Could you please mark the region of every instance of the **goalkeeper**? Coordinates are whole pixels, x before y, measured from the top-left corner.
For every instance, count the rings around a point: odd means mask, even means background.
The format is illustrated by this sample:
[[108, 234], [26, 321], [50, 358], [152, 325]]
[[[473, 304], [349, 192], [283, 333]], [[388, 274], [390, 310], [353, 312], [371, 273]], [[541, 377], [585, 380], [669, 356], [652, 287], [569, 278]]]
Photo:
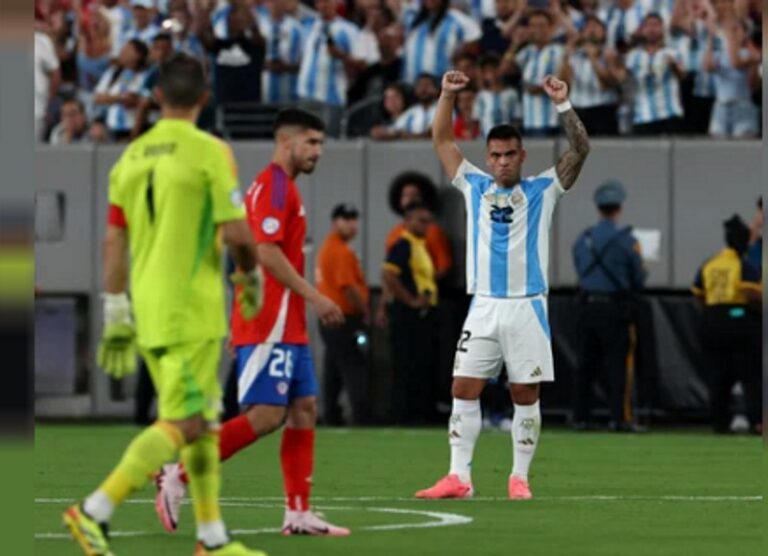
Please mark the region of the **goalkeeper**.
[[[234, 279], [242, 285], [239, 303], [244, 318], [253, 318], [261, 306], [261, 283], [252, 236], [247, 225], [232, 152], [226, 144], [194, 127], [198, 114], [207, 101], [204, 72], [200, 62], [179, 54], [162, 66], [156, 92], [162, 107], [162, 119], [148, 132], [128, 146], [110, 174], [108, 226], [104, 243], [104, 332], [97, 356], [100, 367], [117, 379], [135, 370], [137, 346], [147, 363], [159, 397], [159, 420], [133, 439], [116, 468], [82, 504], [70, 507], [64, 514], [65, 524], [86, 555], [111, 555], [106, 527], [116, 507], [147, 482], [158, 467], [181, 456], [188, 470], [197, 528], [196, 556], [248, 556], [263, 555], [230, 540], [220, 514], [219, 499], [220, 482], [217, 421], [222, 396], [217, 376], [222, 340], [226, 332], [220, 241], [228, 246], [239, 269]], [[127, 296], [129, 252], [132, 304]]]

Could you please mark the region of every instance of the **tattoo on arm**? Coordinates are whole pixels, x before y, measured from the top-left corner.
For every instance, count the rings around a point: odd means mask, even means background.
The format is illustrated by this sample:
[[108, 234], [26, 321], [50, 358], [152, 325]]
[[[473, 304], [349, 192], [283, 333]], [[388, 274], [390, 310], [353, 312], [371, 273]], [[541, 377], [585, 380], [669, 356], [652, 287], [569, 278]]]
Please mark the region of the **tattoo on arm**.
[[561, 124], [564, 129], [569, 142], [569, 147], [561, 156], [557, 163], [556, 170], [559, 179], [564, 189], [570, 189], [575, 182], [581, 170], [590, 150], [589, 139], [585, 127], [575, 111], [572, 109], [560, 114], [560, 118]]

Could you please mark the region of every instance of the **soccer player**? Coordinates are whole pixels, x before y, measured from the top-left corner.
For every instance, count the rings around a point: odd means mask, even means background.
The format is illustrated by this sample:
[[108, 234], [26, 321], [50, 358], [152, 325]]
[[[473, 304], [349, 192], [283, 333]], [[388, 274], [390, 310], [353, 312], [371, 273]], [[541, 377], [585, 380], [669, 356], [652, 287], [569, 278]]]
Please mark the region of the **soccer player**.
[[540, 85], [554, 103], [570, 145], [556, 165], [535, 177], [521, 178], [521, 168], [527, 156], [519, 130], [508, 125], [497, 126], [487, 135], [486, 162], [491, 174], [479, 170], [464, 158], [452, 136], [451, 117], [456, 94], [468, 84], [468, 78], [460, 72], [445, 73], [433, 129], [433, 144], [447, 174], [464, 195], [467, 209], [467, 289], [474, 297], [457, 349], [452, 389], [453, 408], [449, 424], [450, 472], [432, 487], [415, 493], [418, 498], [465, 498], [474, 495], [470, 472], [474, 447], [480, 433], [482, 422], [479, 397], [487, 381], [498, 376], [502, 365], [506, 366], [514, 409], [512, 430], [513, 468], [508, 484], [509, 497], [513, 499], [531, 499], [528, 474], [540, 434], [539, 383], [554, 379], [546, 301], [549, 249], [548, 233], [556, 202], [575, 182], [590, 150], [586, 130], [569, 103], [567, 85], [549, 74]]
[[[335, 303], [320, 293], [303, 278], [306, 214], [295, 178], [302, 173], [312, 173], [322, 153], [325, 126], [316, 116], [300, 110], [290, 109], [279, 113], [274, 126], [276, 143], [271, 164], [256, 177], [246, 196], [248, 219], [257, 244], [259, 260], [265, 271], [265, 306], [254, 322], [246, 322], [235, 310], [232, 322], [232, 342], [236, 349], [238, 370], [238, 397], [245, 410], [241, 415], [224, 423], [221, 431], [220, 454], [223, 461], [285, 424], [280, 452], [286, 499], [285, 517], [282, 530], [284, 535], [302, 534], [336, 536], [347, 536], [349, 530], [326, 522], [310, 511], [309, 502], [313, 464], [318, 389], [308, 342], [305, 303], [310, 302], [323, 326], [331, 327], [343, 324], [343, 313]], [[157, 511], [162, 524], [170, 533], [176, 530], [187, 480], [183, 468], [178, 464], [164, 467], [158, 480]]]
[[[230, 540], [220, 514], [218, 495], [220, 486], [217, 421], [221, 397], [217, 376], [222, 340], [226, 332], [222, 264], [219, 237], [227, 244], [240, 270], [235, 276], [240, 288], [242, 318], [254, 318], [260, 304], [261, 279], [257, 270], [255, 247], [247, 225], [232, 152], [223, 142], [195, 128], [195, 122], [208, 97], [203, 66], [197, 61], [180, 54], [162, 65], [156, 95], [162, 107], [162, 120], [127, 148], [110, 174], [108, 223], [104, 245], [104, 330], [98, 353], [98, 364], [113, 377], [120, 378], [136, 369], [136, 344], [148, 365], [159, 396], [159, 419], [131, 442], [117, 467], [85, 501], [66, 510], [62, 519], [87, 556], [111, 555], [106, 527], [116, 507], [142, 486], [158, 467], [180, 455], [190, 470], [190, 483], [197, 526], [196, 556], [249, 556], [264, 555]], [[129, 251], [131, 301], [127, 296]]]

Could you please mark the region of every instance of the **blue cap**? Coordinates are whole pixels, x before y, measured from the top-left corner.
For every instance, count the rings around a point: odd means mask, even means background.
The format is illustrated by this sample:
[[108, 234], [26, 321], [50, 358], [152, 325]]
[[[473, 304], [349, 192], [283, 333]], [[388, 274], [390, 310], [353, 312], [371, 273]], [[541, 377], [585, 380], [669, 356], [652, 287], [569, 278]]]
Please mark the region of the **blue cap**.
[[598, 207], [608, 205], [621, 205], [626, 198], [626, 192], [623, 184], [617, 180], [608, 180], [598, 187], [594, 194], [594, 202]]

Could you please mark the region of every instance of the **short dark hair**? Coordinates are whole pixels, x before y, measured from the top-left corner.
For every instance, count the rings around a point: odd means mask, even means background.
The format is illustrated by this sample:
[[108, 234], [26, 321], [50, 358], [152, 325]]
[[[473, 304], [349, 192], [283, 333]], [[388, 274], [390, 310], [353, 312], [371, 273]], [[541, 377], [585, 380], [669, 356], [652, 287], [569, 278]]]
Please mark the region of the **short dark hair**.
[[611, 217], [617, 214], [621, 209], [621, 204], [606, 204], [598, 206], [598, 210], [601, 215], [605, 217]]
[[166, 32], [162, 32], [158, 34], [152, 40], [153, 44], [160, 41], [165, 41], [171, 43], [173, 43], [173, 38], [171, 34]]
[[650, 19], [656, 19], [663, 24], [664, 23], [664, 19], [663, 18], [659, 12], [653, 11], [654, 12], [649, 12], [643, 19], [643, 23], [644, 23]]
[[515, 126], [508, 124], [502, 124], [494, 127], [488, 133], [486, 140], [486, 145], [488, 145], [491, 140], [504, 140], [517, 139], [522, 145], [522, 135], [519, 129]]
[[501, 63], [501, 58], [498, 53], [494, 52], [489, 52], [481, 56], [478, 64], [481, 69], [487, 66], [499, 67]]
[[591, 14], [584, 17], [582, 25], [582, 29], [587, 23], [591, 22], [595, 22], [599, 24], [603, 29], [607, 28], [605, 23], [601, 18], [596, 15], [592, 14]]
[[77, 106], [81, 113], [86, 113], [85, 104], [79, 98], [75, 97], [67, 97], [62, 100], [61, 106], [68, 104], [73, 104]]
[[129, 40], [126, 44], [130, 44], [136, 51], [140, 58], [139, 63], [139, 67], [143, 68], [147, 65], [147, 61], [149, 56], [149, 49], [145, 42], [139, 39], [134, 38]]
[[280, 111], [277, 116], [273, 125], [273, 131], [275, 135], [281, 128], [291, 126], [299, 127], [304, 130], [309, 129], [322, 132], [325, 132], [325, 125], [321, 119], [312, 113], [299, 109], [290, 108]]
[[199, 60], [182, 53], [174, 55], [161, 65], [157, 84], [163, 94], [164, 102], [173, 107], [186, 108], [191, 108], [199, 103], [207, 88], [205, 70]]
[[440, 87], [440, 83], [438, 79], [435, 75], [425, 72], [423, 72], [418, 75], [414, 83], [419, 81], [420, 80], [424, 79], [428, 79], [432, 82], [435, 87], [439, 89]]
[[422, 202], [418, 201], [415, 201], [410, 203], [404, 208], [403, 212], [403, 216], [407, 218], [411, 214], [416, 211], [423, 210], [427, 211], [431, 213], [432, 211], [429, 206]]
[[554, 23], [553, 17], [551, 13], [547, 10], [539, 8], [530, 11], [526, 18], [526, 23], [530, 22], [532, 18], [537, 17], [543, 17], [547, 19], [550, 25]]
[[438, 198], [437, 189], [431, 178], [424, 174], [416, 171], [406, 171], [396, 176], [391, 183], [389, 191], [389, 204], [392, 211], [399, 215], [403, 215], [404, 211], [400, 204], [400, 200], [402, 195], [402, 191], [406, 186], [411, 185], [419, 189], [422, 203], [428, 206], [431, 210], [435, 211], [437, 207], [437, 200]]
[[747, 250], [749, 244], [750, 232], [749, 228], [739, 216], [735, 215], [724, 223], [725, 237], [725, 242], [727, 246], [734, 249], [740, 254], [744, 254]]

